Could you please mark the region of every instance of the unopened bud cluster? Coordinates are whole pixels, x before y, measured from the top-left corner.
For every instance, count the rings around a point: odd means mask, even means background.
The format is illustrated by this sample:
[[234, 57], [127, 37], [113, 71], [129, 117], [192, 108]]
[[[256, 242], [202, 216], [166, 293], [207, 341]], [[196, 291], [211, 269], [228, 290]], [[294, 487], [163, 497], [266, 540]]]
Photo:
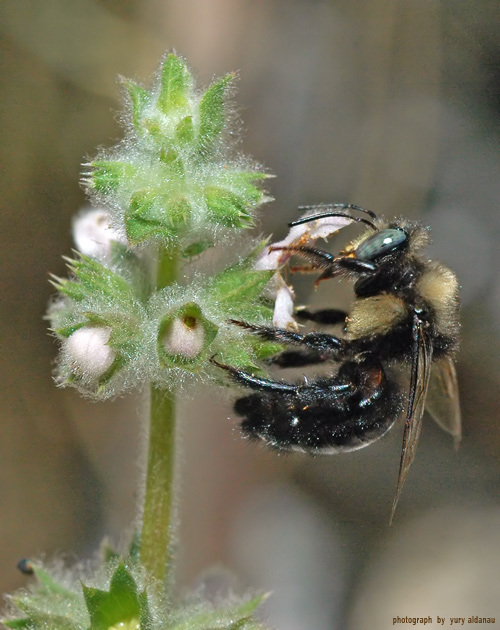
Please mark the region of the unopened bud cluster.
[[203, 94], [196, 90], [193, 78], [184, 61], [172, 53], [166, 57], [153, 90], [149, 92], [131, 81], [124, 81], [131, 105], [127, 137], [115, 150], [89, 163], [84, 179], [89, 191], [97, 201], [118, 209], [119, 226], [123, 224], [130, 246], [155, 240], [164, 243], [180, 240], [185, 248], [195, 243], [214, 244], [223, 231], [252, 226], [255, 209], [268, 199], [256, 184], [267, 177], [248, 158], [235, 154], [229, 131], [231, 113], [227, 104], [227, 95], [231, 91], [235, 76], [230, 74], [216, 81]]

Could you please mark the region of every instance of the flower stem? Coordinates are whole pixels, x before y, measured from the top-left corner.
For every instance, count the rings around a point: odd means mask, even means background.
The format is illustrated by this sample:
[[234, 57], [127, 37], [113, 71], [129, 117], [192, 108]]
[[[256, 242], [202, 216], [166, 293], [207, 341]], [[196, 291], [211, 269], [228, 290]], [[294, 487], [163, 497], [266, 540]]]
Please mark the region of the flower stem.
[[151, 386], [151, 402], [148, 458], [146, 484], [141, 542], [141, 560], [149, 575], [160, 581], [167, 581], [170, 568], [170, 551], [172, 532], [172, 517], [175, 435], [175, 401], [171, 392]]
[[[152, 385], [150, 396], [150, 419], [146, 482], [141, 539], [141, 561], [150, 576], [168, 585], [172, 574], [171, 550], [173, 534], [173, 514], [175, 451], [175, 393], [167, 388], [157, 388]], [[177, 252], [173, 250], [163, 250], [158, 261], [156, 285], [157, 289], [164, 288], [175, 282], [177, 269]]]

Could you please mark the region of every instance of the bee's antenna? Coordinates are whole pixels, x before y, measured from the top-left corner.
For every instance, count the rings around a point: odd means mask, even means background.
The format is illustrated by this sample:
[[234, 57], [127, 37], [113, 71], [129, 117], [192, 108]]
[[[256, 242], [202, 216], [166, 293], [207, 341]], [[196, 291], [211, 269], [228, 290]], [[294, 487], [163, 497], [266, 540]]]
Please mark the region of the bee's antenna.
[[355, 210], [363, 213], [369, 215], [373, 219], [377, 219], [376, 213], [368, 209], [366, 209], [355, 204], [347, 203], [322, 203], [314, 205], [304, 205], [297, 208], [300, 210], [338, 209], [347, 210]]
[[[289, 223], [289, 227], [291, 227], [313, 221], [318, 219], [330, 217], [343, 217], [351, 219], [353, 221], [363, 223], [369, 226], [374, 230], [377, 230], [377, 228], [373, 222], [368, 219], [360, 217], [354, 217], [344, 212], [326, 212], [314, 215], [308, 216]], [[312, 206], [317, 208], [319, 206]]]

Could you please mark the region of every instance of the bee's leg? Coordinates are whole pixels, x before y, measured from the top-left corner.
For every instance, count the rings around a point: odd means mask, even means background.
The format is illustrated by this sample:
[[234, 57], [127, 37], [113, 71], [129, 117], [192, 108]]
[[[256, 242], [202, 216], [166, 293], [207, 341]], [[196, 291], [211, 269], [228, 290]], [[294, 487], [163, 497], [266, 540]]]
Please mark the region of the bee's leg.
[[315, 282], [316, 288], [321, 281], [334, 277], [342, 270], [352, 271], [361, 274], [373, 274], [377, 269], [376, 264], [356, 258], [350, 255], [342, 255], [334, 256], [329, 252], [311, 247], [305, 246], [287, 246], [283, 247], [271, 247], [269, 251], [281, 250], [293, 252], [302, 257], [312, 264], [304, 267], [291, 267], [291, 271], [299, 271], [310, 272], [316, 270], [324, 270]]
[[340, 268], [362, 274], [372, 274], [378, 270], [377, 266], [375, 263], [359, 259], [352, 256], [345, 256], [339, 255], [335, 260], [335, 266], [337, 270]]
[[331, 325], [344, 324], [348, 314], [346, 311], [335, 309], [322, 309], [314, 311], [310, 311], [306, 309], [300, 309], [295, 312], [296, 317], [306, 321], [310, 321], [324, 325]]
[[[268, 362], [283, 368], [290, 367], [299, 367], [318, 364], [332, 359], [331, 354], [312, 350], [287, 350], [269, 359]], [[329, 325], [344, 324], [347, 314], [345, 311], [334, 309], [323, 309], [312, 312], [304, 309], [296, 311], [296, 317], [306, 321], [312, 321], [324, 325]]]
[[304, 346], [313, 351], [337, 355], [343, 355], [348, 349], [349, 344], [345, 340], [326, 333], [318, 332], [312, 332], [304, 335], [283, 329], [257, 325], [237, 320], [229, 320], [231, 323], [251, 331], [257, 334], [264, 339], [283, 343], [287, 343]]
[[288, 351], [284, 351], [277, 355], [266, 360], [267, 363], [284, 368], [291, 367], [300, 367], [319, 364], [331, 359], [331, 357], [324, 353], [298, 350], [290, 350]]
[[360, 274], [372, 274], [377, 270], [377, 266], [373, 263], [348, 256], [339, 255], [334, 260], [331, 265], [325, 267], [324, 271], [321, 274], [315, 281], [315, 287], [317, 288], [319, 284], [323, 281], [338, 275], [341, 270], [351, 271]]
[[[209, 360], [220, 368], [230, 373], [232, 379], [248, 388], [259, 390], [292, 394], [296, 394], [305, 388], [303, 384], [292, 384], [256, 376], [245, 371], [219, 362], [212, 358]], [[333, 384], [330, 385], [331, 392], [335, 391], [342, 392], [350, 389], [350, 385], [345, 383]]]
[[312, 264], [311, 267], [296, 267], [292, 269], [298, 271], [302, 269], [310, 271], [316, 269], [328, 268], [332, 266], [335, 258], [331, 253], [316, 248], [305, 246], [285, 246], [281, 247], [279, 246], [275, 247], [271, 246], [269, 251], [285, 251], [292, 252], [307, 260]]

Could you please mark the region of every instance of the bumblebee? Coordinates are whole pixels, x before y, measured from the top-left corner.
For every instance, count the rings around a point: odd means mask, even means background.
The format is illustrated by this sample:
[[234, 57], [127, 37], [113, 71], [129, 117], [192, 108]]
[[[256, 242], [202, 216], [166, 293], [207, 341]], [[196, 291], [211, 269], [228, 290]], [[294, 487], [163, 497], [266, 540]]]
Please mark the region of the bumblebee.
[[242, 431], [251, 438], [259, 438], [275, 448], [313, 453], [331, 453], [351, 451], [367, 446], [385, 434], [400, 416], [404, 416], [404, 431], [397, 487], [392, 509], [391, 521], [418, 443], [424, 411], [426, 407], [435, 420], [459, 442], [461, 435], [461, 424], [454, 356], [458, 347], [459, 318], [458, 282], [454, 273], [439, 262], [426, 260], [421, 253], [429, 241], [429, 231], [422, 226], [406, 219], [387, 221], [373, 212], [352, 204], [326, 204], [303, 207], [314, 213], [289, 224], [293, 226], [328, 217], [346, 217], [366, 226], [363, 232], [337, 255], [305, 245], [280, 248], [305, 259], [309, 264], [292, 270], [321, 272], [315, 283], [331, 278], [344, 278], [353, 284], [355, 299], [350, 313], [335, 309], [296, 312], [298, 317], [322, 325], [343, 325], [343, 335], [337, 336], [318, 331], [305, 334], [233, 320], [232, 324], [245, 328], [265, 339], [283, 343], [291, 347], [275, 357], [274, 363], [282, 367], [302, 366], [328, 362], [332, 365], [332, 374], [299, 383], [288, 383], [264, 378], [227, 365], [214, 362], [229, 373], [233, 380], [256, 392], [236, 400], [234, 411], [243, 418]]

